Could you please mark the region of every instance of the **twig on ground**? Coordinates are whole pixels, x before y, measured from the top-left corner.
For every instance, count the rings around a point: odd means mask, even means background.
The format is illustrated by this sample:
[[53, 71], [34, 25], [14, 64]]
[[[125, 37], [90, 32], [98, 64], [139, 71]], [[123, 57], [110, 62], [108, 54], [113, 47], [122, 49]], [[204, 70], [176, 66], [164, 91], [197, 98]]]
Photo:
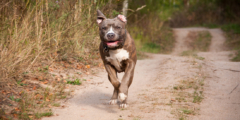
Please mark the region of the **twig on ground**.
[[230, 94], [239, 86], [239, 82], [236, 87], [228, 94]]
[[240, 72], [240, 71], [236, 70], [229, 69], [225, 69], [223, 70], [228, 70], [234, 72]]

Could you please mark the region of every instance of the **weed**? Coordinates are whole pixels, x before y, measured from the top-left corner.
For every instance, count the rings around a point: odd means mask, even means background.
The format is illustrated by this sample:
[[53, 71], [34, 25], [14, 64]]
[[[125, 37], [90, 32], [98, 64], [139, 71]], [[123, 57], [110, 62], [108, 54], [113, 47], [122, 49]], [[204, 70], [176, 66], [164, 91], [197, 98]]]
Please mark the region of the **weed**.
[[[139, 55], [141, 56], [142, 54], [141, 52], [159, 53], [169, 53], [171, 52], [174, 45], [174, 39], [173, 32], [170, 28], [161, 26], [164, 24], [162, 22], [154, 23], [155, 24], [159, 24], [160, 28], [154, 29], [154, 32], [153, 29], [150, 33], [148, 30], [147, 32], [145, 27], [139, 27], [133, 26], [129, 28], [131, 30], [129, 30], [135, 41], [136, 46], [138, 54]], [[154, 25], [153, 25], [154, 27], [156, 26]], [[162, 34], [159, 34], [160, 33]]]
[[161, 51], [161, 46], [156, 44], [157, 43], [146, 43], [144, 44], [143, 45], [143, 46], [141, 50], [145, 52], [156, 53], [162, 52]]
[[221, 26], [221, 29], [226, 32], [231, 32], [235, 34], [240, 34], [240, 24], [232, 23], [230, 24], [226, 24]]
[[194, 114], [194, 111], [187, 109], [182, 109], [183, 113], [186, 114]]
[[81, 85], [82, 84], [80, 80], [81, 79], [76, 79], [73, 81], [67, 81], [67, 84], [77, 85]]
[[240, 61], [240, 24], [237, 24], [232, 23], [228, 24], [222, 25], [222, 27], [221, 27], [223, 31], [225, 31], [227, 39], [226, 43], [227, 43], [229, 49], [233, 50], [237, 50], [236, 54], [235, 55], [231, 60], [234, 61]]
[[196, 92], [198, 91], [194, 91], [193, 96], [193, 103], [199, 103], [203, 100], [202, 91], [201, 92], [201, 93]]
[[138, 117], [136, 118], [132, 119], [134, 120], [140, 120], [140, 118]]
[[186, 120], [182, 117], [180, 117], [179, 120]]
[[209, 48], [211, 41], [212, 37], [210, 33], [207, 31], [199, 31], [201, 32], [190, 31], [187, 36], [187, 38], [186, 45], [193, 51], [208, 51], [209, 49]]
[[46, 117], [52, 116], [54, 114], [51, 112], [45, 112], [41, 113], [37, 113], [36, 112], [35, 117], [38, 119], [45, 116]]
[[53, 106], [58, 107], [60, 106], [60, 103], [54, 103]]
[[240, 61], [240, 51], [239, 49], [236, 55], [236, 56], [231, 59], [233, 61]]
[[[198, 111], [198, 109], [192, 109], [188, 107], [185, 106], [189, 106], [185, 104], [188, 103], [188, 102], [199, 103], [204, 99], [203, 92], [204, 79], [206, 78], [201, 71], [202, 70], [202, 66], [200, 63], [199, 65], [196, 69], [196, 66], [195, 69], [199, 70], [199, 71], [196, 76], [194, 76], [191, 78], [185, 79], [180, 81], [180, 83], [174, 86], [173, 89], [173, 94], [177, 96], [175, 98], [171, 103], [171, 106], [176, 107], [176, 108], [173, 113], [174, 114], [177, 116], [178, 116], [179, 120], [185, 120], [190, 115], [195, 115]], [[177, 101], [178, 102], [186, 102], [186, 103], [176, 104], [175, 105], [175, 100]], [[195, 64], [197, 63], [195, 60], [193, 64]], [[196, 107], [197, 104], [195, 106], [195, 104], [192, 106]]]
[[182, 97], [180, 97], [175, 99], [179, 102], [180, 102], [184, 101], [185, 103], [186, 99]]
[[206, 58], [198, 56], [195, 51], [189, 50], [187, 51], [183, 51], [181, 54], [181, 56], [191, 56], [195, 58], [200, 60], [204, 60]]
[[22, 83], [22, 80], [19, 80], [18, 79], [17, 84], [21, 86], [26, 86], [27, 84]]

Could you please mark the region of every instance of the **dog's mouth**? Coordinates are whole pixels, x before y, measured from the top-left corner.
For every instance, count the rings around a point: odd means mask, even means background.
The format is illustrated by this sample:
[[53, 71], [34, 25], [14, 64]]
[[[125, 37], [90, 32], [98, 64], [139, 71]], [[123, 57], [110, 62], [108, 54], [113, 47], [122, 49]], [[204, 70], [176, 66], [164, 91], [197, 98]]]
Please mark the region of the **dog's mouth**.
[[118, 42], [121, 42], [119, 41], [106, 41], [108, 42], [104, 42], [109, 46], [117, 46]]

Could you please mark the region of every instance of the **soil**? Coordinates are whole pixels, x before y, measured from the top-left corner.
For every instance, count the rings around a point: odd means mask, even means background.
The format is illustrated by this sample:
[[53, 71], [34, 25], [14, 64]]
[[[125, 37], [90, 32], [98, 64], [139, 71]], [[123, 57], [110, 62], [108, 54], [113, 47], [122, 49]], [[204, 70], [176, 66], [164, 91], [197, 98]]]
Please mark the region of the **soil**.
[[[172, 95], [173, 90], [173, 86], [179, 83], [179, 81], [199, 75], [199, 65], [201, 64], [203, 69], [201, 71], [206, 77], [204, 85], [204, 99], [200, 104], [186, 103], [190, 107], [197, 107], [199, 110], [197, 114], [188, 116], [187, 119], [204, 120], [235, 120], [240, 119], [240, 85], [239, 87], [240, 79], [240, 62], [233, 62], [229, 61], [230, 57], [229, 56], [232, 52], [225, 49], [224, 45], [225, 39], [223, 33], [220, 29], [190, 28], [183, 28], [179, 29], [174, 29], [176, 40], [176, 44], [172, 54], [168, 55], [160, 54], [148, 54], [151, 59], [138, 60], [135, 70], [135, 74], [133, 82], [129, 90], [128, 104], [128, 108], [120, 110], [119, 105], [108, 105], [108, 102], [111, 97], [113, 90], [112, 84], [108, 81], [106, 70], [100, 68], [95, 76], [86, 76], [87, 82], [76, 88], [73, 97], [62, 104], [62, 108], [53, 108], [54, 116], [42, 118], [46, 120], [106, 120], [172, 120], [178, 119], [180, 118], [171, 112], [177, 109], [168, 104], [176, 97]], [[201, 31], [206, 30], [210, 32], [212, 36], [212, 41], [208, 52], [199, 52], [198, 55], [205, 58], [204, 60], [197, 60], [192, 57], [187, 57], [179, 56], [182, 52], [188, 50], [188, 48], [184, 43], [189, 32], [192, 31]], [[120, 74], [121, 77], [124, 74]]]

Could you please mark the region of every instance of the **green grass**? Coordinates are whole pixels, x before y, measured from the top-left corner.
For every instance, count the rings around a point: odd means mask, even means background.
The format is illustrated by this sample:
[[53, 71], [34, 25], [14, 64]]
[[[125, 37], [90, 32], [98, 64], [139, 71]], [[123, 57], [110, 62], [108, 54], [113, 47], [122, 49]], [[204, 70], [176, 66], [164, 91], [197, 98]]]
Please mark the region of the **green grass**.
[[208, 51], [209, 49], [209, 45], [210, 47], [212, 37], [210, 33], [208, 31], [204, 31], [196, 32], [192, 31], [190, 32], [189, 32], [188, 36], [187, 36], [189, 40], [188, 40], [186, 44], [194, 51]]
[[39, 119], [42, 117], [48, 117], [53, 115], [53, 113], [51, 112], [45, 112], [41, 113], [36, 113], [35, 116], [38, 120]]
[[236, 54], [235, 55], [231, 60], [234, 61], [239, 62], [240, 60], [240, 24], [232, 23], [230, 24], [228, 24], [222, 25], [221, 29], [226, 33], [226, 37], [227, 39], [226, 44], [227, 44], [229, 49], [232, 50], [237, 50]]
[[193, 103], [200, 103], [203, 99], [202, 92], [198, 93], [195, 91], [193, 94]]
[[194, 51], [191, 50], [187, 51], [183, 51], [181, 54], [181, 56], [191, 56], [195, 58], [200, 60], [204, 60], [206, 58], [196, 55], [198, 54]]
[[146, 43], [142, 45], [144, 46], [140, 49], [144, 52], [156, 53], [160, 53], [161, 51], [161, 46], [154, 43]]
[[185, 114], [194, 114], [194, 111], [192, 110], [186, 109], [182, 109], [182, 112]]
[[239, 49], [235, 57], [230, 60], [235, 61], [237, 61], [235, 62], [240, 61], [240, 51]]
[[174, 38], [172, 29], [168, 28], [169, 27], [155, 28], [155, 26], [161, 26], [159, 25], [151, 25], [154, 26], [150, 28], [155, 29], [151, 32], [143, 32], [145, 31], [143, 28], [135, 27], [132, 28], [130, 26], [129, 29], [131, 35], [134, 39], [137, 51], [139, 52], [140, 57], [142, 56], [141, 52], [156, 53], [171, 53], [174, 46], [175, 40]]
[[54, 103], [53, 106], [58, 107], [60, 106], [60, 103]]
[[81, 79], [77, 79], [73, 81], [67, 81], [67, 84], [76, 85], [81, 85], [82, 84], [80, 80]]
[[240, 34], [240, 24], [231, 23], [233, 24], [229, 23], [231, 24], [226, 24], [221, 26], [221, 29], [226, 32], [232, 32], [236, 34]]

